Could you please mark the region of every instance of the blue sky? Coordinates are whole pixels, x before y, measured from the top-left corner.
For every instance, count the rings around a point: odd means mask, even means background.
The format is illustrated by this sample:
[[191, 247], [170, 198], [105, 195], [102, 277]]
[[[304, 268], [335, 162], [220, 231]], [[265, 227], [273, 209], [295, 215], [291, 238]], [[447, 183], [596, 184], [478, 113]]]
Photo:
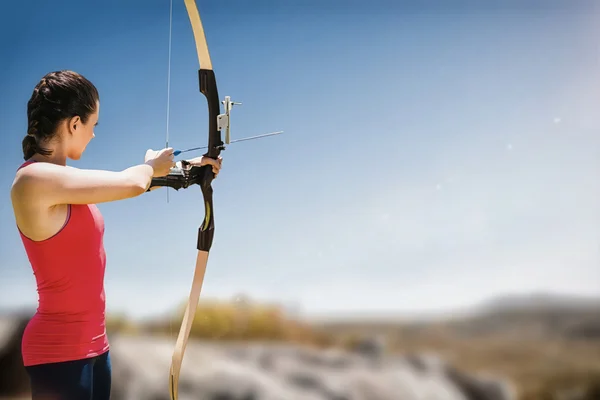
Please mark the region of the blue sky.
[[[587, 295], [600, 293], [600, 52], [600, 7], [590, 2], [489, 2], [473, 6], [477, 2], [458, 0], [453, 2], [313, 1], [199, 2], [221, 98], [227, 94], [244, 105], [234, 110], [233, 138], [284, 129], [285, 135], [233, 145], [224, 152], [224, 168], [215, 183], [216, 232], [203, 291], [205, 297], [229, 298], [241, 292], [258, 299], [294, 304], [308, 314], [363, 312], [427, 312], [471, 305], [499, 294], [545, 291]], [[71, 68], [95, 82], [101, 94], [100, 126], [82, 159], [69, 165], [85, 168], [120, 170], [142, 161], [146, 149], [164, 147], [166, 130], [169, 0], [81, 2], [71, 0], [53, 3], [22, 0], [3, 7], [0, 41], [0, 142], [2, 150], [0, 184], [0, 307], [36, 305], [35, 282], [14, 223], [9, 195], [14, 172], [22, 161], [21, 141], [26, 129], [26, 103], [36, 82], [48, 71]], [[140, 316], [169, 311], [187, 297], [192, 279], [197, 228], [205, 214], [199, 188], [179, 192], [159, 190], [134, 199], [100, 205], [106, 225], [108, 311]], [[174, 0], [171, 62], [170, 145], [182, 149], [206, 144], [206, 101], [198, 91], [195, 44], [183, 1]]]

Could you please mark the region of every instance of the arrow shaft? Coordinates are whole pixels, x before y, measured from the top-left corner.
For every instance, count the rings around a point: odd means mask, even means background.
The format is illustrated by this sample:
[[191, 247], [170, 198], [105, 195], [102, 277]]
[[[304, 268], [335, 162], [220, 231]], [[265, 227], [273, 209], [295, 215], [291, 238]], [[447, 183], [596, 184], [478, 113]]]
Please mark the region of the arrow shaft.
[[257, 139], [266, 137], [276, 135], [283, 133], [283, 131], [278, 131], [276, 132], [268, 133], [254, 136], [243, 138], [238, 139], [230, 141], [230, 143], [240, 142], [244, 141]]
[[[283, 131], [275, 131], [277, 132], [273, 132], [254, 136], [243, 138], [238, 139], [230, 141], [230, 143], [242, 142], [243, 141], [253, 140], [270, 136], [278, 135], [283, 133]], [[180, 154], [192, 151], [204, 149], [209, 148], [206, 146], [202, 146], [200, 147], [196, 147], [183, 150], [178, 150], [174, 151], [174, 155], [177, 156]]]

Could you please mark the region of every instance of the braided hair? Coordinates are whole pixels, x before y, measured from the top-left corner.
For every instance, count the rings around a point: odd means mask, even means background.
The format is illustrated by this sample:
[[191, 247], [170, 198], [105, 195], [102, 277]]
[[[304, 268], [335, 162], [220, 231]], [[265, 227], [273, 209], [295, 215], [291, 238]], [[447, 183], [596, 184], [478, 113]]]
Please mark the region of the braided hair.
[[81, 75], [72, 71], [57, 71], [46, 74], [35, 87], [27, 106], [28, 127], [27, 133], [22, 142], [23, 155], [26, 161], [36, 153], [47, 156], [53, 153], [41, 145], [52, 139], [56, 134], [59, 123], [78, 115], [84, 124], [89, 117], [96, 109], [99, 96], [97, 89], [91, 82]]

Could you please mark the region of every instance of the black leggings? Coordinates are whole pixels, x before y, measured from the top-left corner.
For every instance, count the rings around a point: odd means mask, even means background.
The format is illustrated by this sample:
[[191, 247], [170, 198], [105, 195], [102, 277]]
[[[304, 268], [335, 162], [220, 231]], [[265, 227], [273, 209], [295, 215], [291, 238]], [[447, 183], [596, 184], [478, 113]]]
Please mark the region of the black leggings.
[[109, 351], [100, 356], [79, 360], [30, 366], [26, 368], [30, 378], [32, 394], [32, 400], [106, 400], [110, 399], [111, 383], [111, 368]]

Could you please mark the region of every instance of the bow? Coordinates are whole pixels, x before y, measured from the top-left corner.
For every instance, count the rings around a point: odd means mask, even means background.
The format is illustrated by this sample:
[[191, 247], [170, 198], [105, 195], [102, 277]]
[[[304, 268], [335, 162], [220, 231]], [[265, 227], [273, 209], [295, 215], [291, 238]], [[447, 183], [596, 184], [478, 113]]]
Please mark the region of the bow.
[[[178, 382], [184, 354], [196, 311], [205, 274], [209, 252], [213, 241], [214, 232], [213, 191], [211, 184], [214, 178], [211, 165], [200, 167], [192, 166], [187, 162], [181, 161], [179, 166], [171, 171], [167, 176], [152, 179], [151, 187], [156, 186], [167, 186], [175, 189], [186, 188], [194, 184], [199, 184], [203, 195], [205, 208], [205, 215], [204, 220], [198, 231], [197, 246], [198, 251], [192, 285], [182, 322], [173, 353], [169, 376], [169, 386], [170, 398], [174, 400], [178, 399]], [[203, 155], [217, 160], [224, 145], [229, 143], [229, 115], [234, 103], [227, 96], [224, 101], [225, 114], [220, 114], [220, 104], [215, 75], [213, 69], [201, 19], [196, 4], [194, 0], [184, 0], [194, 35], [200, 67], [198, 72], [200, 92], [206, 97], [208, 104], [208, 122], [209, 134], [207, 152]], [[221, 129], [226, 129], [225, 143], [221, 139]]]
[[[196, 184], [200, 186], [204, 198], [205, 212], [204, 220], [198, 231], [197, 244], [198, 251], [192, 285], [182, 322], [173, 353], [169, 377], [169, 390], [171, 400], [178, 400], [178, 385], [180, 372], [184, 354], [196, 312], [205, 274], [209, 252], [212, 245], [214, 233], [213, 189], [211, 185], [214, 178], [211, 165], [197, 167], [182, 159], [174, 169], [173, 167], [167, 176], [153, 178], [150, 187], [163, 186], [178, 190]], [[184, 0], [194, 35], [200, 67], [198, 72], [200, 92], [206, 97], [208, 105], [208, 125], [209, 131], [208, 146], [175, 151], [175, 155], [185, 152], [204, 148], [208, 148], [204, 156], [217, 159], [226, 144], [256, 139], [279, 134], [284, 132], [280, 131], [230, 141], [230, 114], [233, 106], [241, 103], [232, 102], [230, 97], [226, 96], [222, 102], [225, 112], [221, 114], [220, 104], [215, 75], [213, 70], [204, 30], [195, 0]], [[225, 143], [221, 137], [221, 131], [225, 129]]]
[[[205, 274], [209, 252], [212, 245], [214, 233], [213, 190], [211, 184], [214, 177], [211, 166], [199, 167], [197, 174], [204, 200], [205, 210], [205, 217], [203, 223], [198, 230], [197, 245], [198, 250], [192, 286], [173, 354], [169, 376], [169, 392], [172, 400], [178, 400], [178, 381], [184, 354], [196, 311]], [[226, 142], [229, 142], [229, 115], [232, 105], [228, 97], [225, 101], [226, 115], [220, 115], [220, 105], [216, 79], [213, 69], [201, 19], [194, 0], [184, 0], [194, 35], [199, 62], [199, 90], [206, 97], [208, 105], [208, 149], [204, 156], [217, 159], [222, 149], [224, 144], [221, 138], [221, 129], [225, 122], [227, 132]]]

